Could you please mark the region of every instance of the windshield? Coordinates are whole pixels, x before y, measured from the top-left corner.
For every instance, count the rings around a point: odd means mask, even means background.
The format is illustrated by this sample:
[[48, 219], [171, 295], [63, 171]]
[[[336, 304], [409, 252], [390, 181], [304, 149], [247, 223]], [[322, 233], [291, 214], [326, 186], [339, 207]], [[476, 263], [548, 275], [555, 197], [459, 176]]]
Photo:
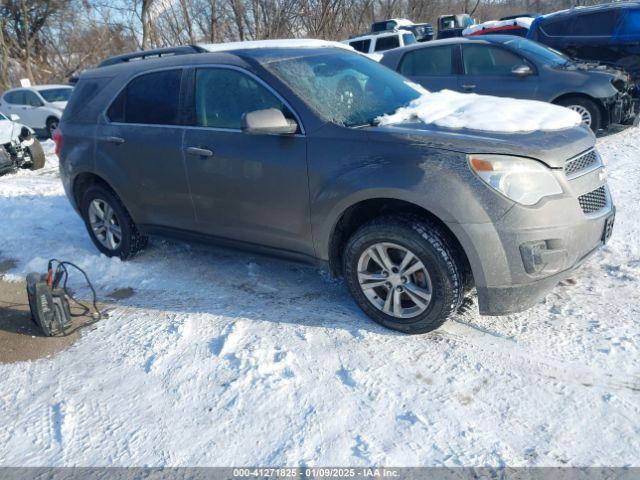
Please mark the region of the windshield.
[[73, 88], [69, 87], [64, 87], [62, 88], [57, 88], [38, 90], [38, 92], [47, 102], [68, 101], [72, 92]]
[[297, 95], [326, 120], [345, 126], [361, 126], [374, 123], [376, 118], [385, 114], [390, 114], [421, 95], [416, 89], [408, 85], [406, 79], [389, 69], [359, 54], [339, 51], [330, 51], [326, 53], [301, 57], [272, 60], [264, 66], [277, 76], [293, 90]]
[[571, 63], [570, 59], [564, 55], [558, 52], [536, 42], [522, 38], [515, 39], [509, 39], [503, 43], [516, 50], [531, 54], [539, 60], [552, 65], [565, 65]]

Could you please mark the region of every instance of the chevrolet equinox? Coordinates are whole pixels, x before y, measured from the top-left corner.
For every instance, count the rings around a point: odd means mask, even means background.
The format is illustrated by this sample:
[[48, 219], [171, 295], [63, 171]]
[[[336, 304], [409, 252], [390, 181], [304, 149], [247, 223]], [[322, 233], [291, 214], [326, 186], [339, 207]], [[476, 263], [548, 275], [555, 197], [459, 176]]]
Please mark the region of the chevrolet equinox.
[[[144, 248], [151, 234], [210, 241], [320, 264], [343, 278], [354, 299], [367, 315], [384, 326], [410, 334], [436, 329], [460, 306], [466, 294], [476, 288], [480, 314], [495, 315], [525, 310], [536, 303], [610, 237], [614, 211], [593, 134], [582, 125], [555, 132], [491, 133], [467, 129], [454, 130], [410, 120], [385, 127], [375, 119], [393, 112], [420, 96], [420, 91], [396, 73], [362, 55], [330, 43], [277, 41], [177, 47], [114, 57], [82, 75], [55, 135], [62, 179], [68, 199], [81, 216], [95, 245], [104, 255], [128, 259]], [[352, 95], [356, 80], [363, 95]]]

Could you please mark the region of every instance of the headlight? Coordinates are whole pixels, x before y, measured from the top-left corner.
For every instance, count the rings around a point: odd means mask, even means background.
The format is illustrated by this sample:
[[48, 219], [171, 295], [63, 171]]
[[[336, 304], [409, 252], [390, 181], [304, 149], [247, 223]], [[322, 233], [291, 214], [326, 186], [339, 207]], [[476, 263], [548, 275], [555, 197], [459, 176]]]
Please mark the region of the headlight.
[[543, 197], [563, 193], [562, 189], [555, 178], [551, 170], [538, 161], [516, 156], [483, 154], [473, 154], [467, 156], [468, 162], [472, 170], [488, 185], [506, 197], [518, 203], [525, 205], [533, 205], [539, 202]]

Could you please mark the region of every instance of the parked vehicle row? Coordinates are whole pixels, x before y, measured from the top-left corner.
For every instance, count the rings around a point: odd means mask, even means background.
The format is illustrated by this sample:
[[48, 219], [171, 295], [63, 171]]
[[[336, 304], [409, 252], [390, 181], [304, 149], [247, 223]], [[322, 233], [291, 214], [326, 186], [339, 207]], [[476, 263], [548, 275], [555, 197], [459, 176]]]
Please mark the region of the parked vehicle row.
[[60, 121], [63, 112], [74, 88], [67, 85], [42, 85], [40, 86], [24, 87], [11, 89], [4, 92], [0, 98], [0, 111], [8, 116], [15, 114], [19, 116], [22, 123], [35, 130], [37, 134], [51, 138]]
[[[435, 329], [458, 309], [468, 291], [475, 287], [481, 314], [501, 314], [528, 309], [610, 238], [615, 212], [593, 136], [585, 127], [564, 125], [561, 130], [516, 133], [457, 130], [412, 120], [382, 126], [378, 120], [418, 99], [422, 92], [399, 74], [339, 44], [314, 41], [264, 42], [177, 48], [172, 55], [151, 57], [153, 51], [120, 56], [82, 74], [55, 136], [64, 191], [83, 220], [94, 244], [103, 254], [128, 260], [145, 246], [150, 233], [211, 241], [320, 264], [345, 277], [346, 285], [362, 310], [381, 325], [411, 334]], [[348, 97], [341, 89], [347, 79], [358, 96]]]
[[507, 35], [485, 35], [478, 37], [460, 37], [422, 44], [386, 52], [380, 62], [386, 66], [402, 74], [431, 91], [447, 89], [463, 92], [545, 101], [567, 107], [579, 113], [584, 121], [593, 131], [633, 120], [635, 111], [632, 95], [633, 87], [628, 74], [616, 69], [597, 67], [575, 62], [550, 48], [520, 37]]

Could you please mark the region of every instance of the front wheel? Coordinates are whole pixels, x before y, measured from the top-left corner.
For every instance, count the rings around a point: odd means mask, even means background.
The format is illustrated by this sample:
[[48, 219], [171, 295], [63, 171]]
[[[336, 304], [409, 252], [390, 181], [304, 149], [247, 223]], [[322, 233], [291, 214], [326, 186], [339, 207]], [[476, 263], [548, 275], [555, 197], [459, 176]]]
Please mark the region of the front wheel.
[[82, 198], [81, 211], [88, 232], [94, 244], [101, 252], [110, 257], [118, 257], [124, 260], [132, 257], [147, 245], [147, 237], [141, 234], [123, 204], [113, 192], [101, 185], [93, 185], [87, 189]]
[[577, 96], [569, 97], [559, 100], [557, 103], [578, 113], [581, 117], [582, 123], [590, 128], [595, 134], [602, 127], [602, 117], [601, 112], [597, 104], [588, 98]]
[[412, 334], [424, 333], [439, 328], [460, 305], [464, 294], [463, 275], [455, 259], [454, 247], [436, 225], [414, 217], [382, 217], [362, 226], [348, 241], [343, 258], [343, 269], [347, 285], [355, 301], [365, 313], [375, 321], [388, 328]]
[[42, 146], [38, 140], [34, 138], [34, 141], [32, 145], [28, 147], [31, 160], [30, 166], [31, 170], [35, 170], [42, 169], [45, 164], [45, 155]]

